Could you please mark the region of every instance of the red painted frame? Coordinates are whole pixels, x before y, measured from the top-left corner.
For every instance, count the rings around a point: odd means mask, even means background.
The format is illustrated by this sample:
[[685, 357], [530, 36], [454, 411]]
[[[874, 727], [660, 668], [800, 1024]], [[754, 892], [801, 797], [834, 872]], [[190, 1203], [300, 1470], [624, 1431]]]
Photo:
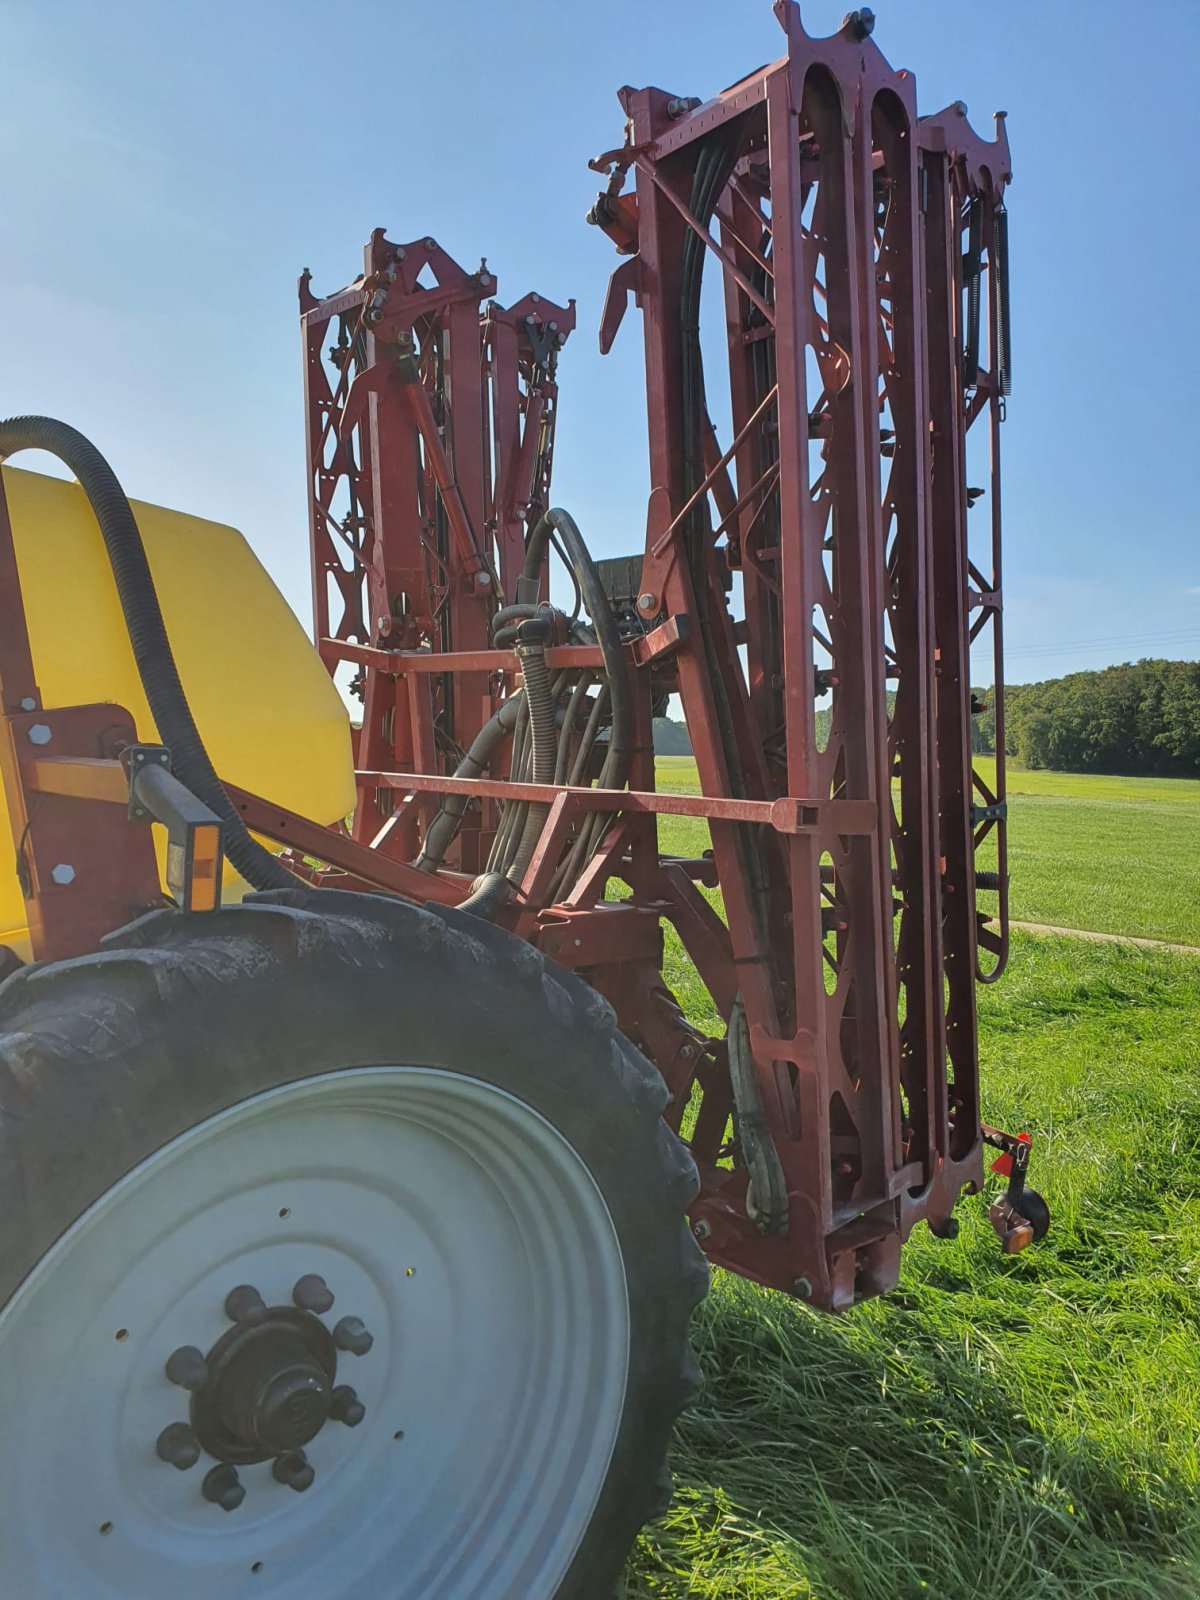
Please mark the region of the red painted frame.
[[[1004, 886], [1003, 755], [995, 791], [971, 768], [970, 642], [990, 625], [1000, 666], [998, 382], [984, 365], [965, 371], [964, 252], [974, 206], [994, 349], [999, 302], [992, 238], [1010, 168], [1003, 125], [989, 144], [972, 132], [960, 106], [919, 120], [912, 76], [894, 71], [852, 20], [830, 40], [809, 37], [794, 3], [782, 0], [787, 55], [701, 106], [655, 89], [622, 91], [627, 142], [594, 164], [609, 180], [595, 216], [623, 254], [603, 317], [602, 346], [612, 343], [631, 292], [643, 312], [652, 485], [639, 605], [662, 628], [627, 646], [639, 686], [640, 741], [627, 793], [523, 787], [551, 811], [509, 923], [586, 974], [616, 1005], [624, 1028], [662, 1068], [703, 1178], [692, 1221], [713, 1259], [836, 1308], [894, 1282], [901, 1240], [920, 1218], [943, 1225], [960, 1191], [982, 1182], [974, 990], [981, 949], [1003, 967], [1008, 927], [976, 908], [975, 850], [996, 831]], [[346, 294], [315, 302], [301, 288], [308, 359], [318, 637], [327, 660], [354, 660], [366, 677], [356, 838], [378, 837], [389, 793], [401, 796], [395, 854], [413, 858], [431, 793], [479, 795], [475, 834], [462, 836], [453, 867], [475, 872], [500, 799], [519, 792], [499, 778], [455, 780], [428, 736], [431, 680], [453, 677], [459, 748], [515, 682], [512, 657], [485, 649], [496, 579], [511, 600], [524, 530], [548, 499], [548, 464], [529, 491], [530, 438], [543, 399], [532, 349], [509, 315], [479, 304], [486, 287], [427, 241], [398, 250], [375, 234], [363, 278]], [[746, 1010], [759, 1103], [789, 1193], [786, 1229], [766, 1234], [748, 1216], [725, 1041], [690, 1026], [662, 979], [661, 923], [671, 923], [722, 1017], [739, 995]], [[697, 238], [723, 291], [731, 443], [723, 450], [707, 414], [689, 448], [680, 295], [688, 235]], [[697, 758], [701, 797], [656, 797], [649, 727], [651, 687], [679, 693]], [[362, 582], [333, 556], [326, 518], [333, 477], [318, 442], [331, 428], [349, 447], [341, 481], [365, 507]], [[443, 639], [427, 626], [429, 584], [412, 579], [430, 504], [462, 527], [446, 564], [455, 608]], [[967, 549], [966, 433], [985, 416], [991, 437], [991, 543], [984, 560]], [[562, 848], [581, 809], [613, 813], [604, 844], [564, 903], [546, 903]], [[352, 310], [373, 321], [358, 372], [340, 400], [320, 363], [320, 329]], [[669, 810], [708, 818], [712, 855], [687, 863], [660, 856], [651, 815]], [[471, 376], [448, 392], [426, 365], [414, 383], [411, 351], [432, 349], [455, 314], [450, 344], [470, 350]], [[710, 222], [690, 209], [703, 151], [729, 154]], [[423, 499], [400, 470], [419, 434], [429, 479]], [[818, 742], [817, 688], [832, 692], [830, 737]], [[479, 452], [479, 407], [491, 404], [495, 453]], [[739, 576], [743, 616], [735, 625], [724, 594], [729, 571]], [[343, 609], [331, 624], [321, 592], [332, 577]], [[689, 529], [705, 527], [701, 559], [686, 556]], [[437, 287], [416, 288], [420, 266], [432, 267]], [[721, 888], [723, 917], [699, 886]], [[605, 904], [613, 878], [630, 898]]]
[[[894, 71], [852, 18], [830, 39], [809, 37], [793, 0], [778, 0], [786, 55], [702, 105], [653, 89], [621, 91], [627, 141], [594, 164], [609, 182], [594, 216], [622, 253], [602, 321], [602, 346], [612, 343], [631, 293], [643, 313], [652, 483], [638, 605], [648, 627], [625, 645], [635, 686], [636, 739], [627, 789], [452, 778], [458, 756], [518, 681], [514, 654], [489, 648], [491, 617], [516, 591], [527, 531], [549, 502], [558, 354], [575, 312], [530, 295], [505, 311], [486, 263], [468, 273], [429, 238], [398, 247], [376, 231], [357, 281], [323, 300], [302, 280], [315, 634], [329, 671], [355, 670], [364, 713], [357, 740], [358, 800], [350, 838], [238, 790], [232, 795], [251, 827], [293, 848], [293, 867], [312, 879], [456, 904], [483, 863], [503, 799], [547, 804], [543, 835], [502, 920], [597, 986], [670, 1085], [669, 1121], [686, 1135], [702, 1175], [692, 1226], [714, 1261], [835, 1310], [893, 1285], [903, 1238], [920, 1219], [940, 1228], [961, 1191], [983, 1182], [974, 982], [1000, 975], [1007, 951], [1002, 704], [997, 704], [998, 778], [985, 784], [971, 759], [970, 644], [992, 630], [996, 695], [1002, 696], [999, 453], [1003, 289], [995, 268], [1009, 160], [1003, 122], [990, 143], [973, 133], [960, 106], [919, 119], [912, 76]], [[35, 693], [7, 523], [0, 514], [0, 673], [7, 733], [1, 753], [22, 849], [34, 851], [30, 918], [38, 955], [70, 954], [45, 873], [67, 819], [113, 829], [113, 759], [82, 712], [55, 773], [22, 745]], [[750, 1081], [731, 1073], [726, 1036], [689, 1022], [662, 975], [667, 923], [723, 1021], [745, 1014]], [[678, 693], [696, 754], [700, 795], [657, 794], [650, 731], [653, 699]], [[722, 296], [724, 339], [700, 386], [692, 325], [682, 307], [699, 252]], [[122, 920], [113, 896], [152, 902], [143, 830], [104, 845], [130, 875], [91, 906], [86, 941]], [[440, 795], [476, 797], [442, 870], [430, 875], [411, 866]], [[981, 554], [968, 541], [967, 440], [971, 427], [987, 428], [991, 525]], [[607, 816], [596, 852], [562, 899], [551, 894], [561, 855], [583, 815]], [[665, 813], [707, 819], [712, 851], [684, 860], [660, 852], [654, 818]], [[751, 1121], [787, 1193], [782, 1218], [749, 1204]], [[998, 912], [979, 908], [975, 853], [994, 832], [999, 842]], [[985, 356], [965, 355], [975, 272], [988, 308]], [[551, 667], [601, 667], [594, 646], [554, 645]], [[700, 404], [727, 380], [728, 446]], [[700, 346], [714, 344], [712, 307], [702, 301]], [[828, 735], [816, 711], [829, 694]]]

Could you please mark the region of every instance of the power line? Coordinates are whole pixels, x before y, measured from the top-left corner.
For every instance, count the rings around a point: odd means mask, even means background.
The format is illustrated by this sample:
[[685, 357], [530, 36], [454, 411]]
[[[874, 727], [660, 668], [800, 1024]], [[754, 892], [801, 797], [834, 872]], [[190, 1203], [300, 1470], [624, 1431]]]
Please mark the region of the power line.
[[1145, 644], [1152, 645], [1158, 644], [1167, 645], [1193, 641], [1200, 643], [1200, 627], [1163, 632], [1101, 637], [1081, 640], [1048, 642], [1045, 646], [1022, 646], [1006, 649], [1006, 655], [1014, 657], [1021, 656], [1067, 654], [1095, 648], [1107, 648], [1117, 646]]

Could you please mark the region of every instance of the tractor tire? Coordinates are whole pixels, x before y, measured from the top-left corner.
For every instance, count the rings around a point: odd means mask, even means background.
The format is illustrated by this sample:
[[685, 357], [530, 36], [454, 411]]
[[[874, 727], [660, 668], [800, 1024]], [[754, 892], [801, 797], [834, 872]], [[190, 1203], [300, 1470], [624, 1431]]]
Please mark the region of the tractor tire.
[[31, 1600], [241, 1600], [612, 1600], [636, 1533], [671, 1497], [664, 1464], [674, 1421], [696, 1387], [687, 1324], [707, 1285], [707, 1268], [684, 1220], [698, 1183], [691, 1159], [660, 1118], [668, 1095], [658, 1072], [618, 1033], [607, 1001], [510, 934], [455, 911], [336, 891], [275, 890], [203, 917], [157, 911], [113, 935], [98, 955], [21, 969], [0, 988], [0, 1414], [1, 1592]]

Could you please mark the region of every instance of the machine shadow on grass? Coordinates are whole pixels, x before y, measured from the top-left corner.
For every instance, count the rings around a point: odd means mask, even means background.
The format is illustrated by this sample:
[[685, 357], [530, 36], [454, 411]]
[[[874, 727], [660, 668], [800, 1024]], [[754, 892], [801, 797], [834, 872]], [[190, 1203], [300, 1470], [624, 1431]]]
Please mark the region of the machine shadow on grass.
[[628, 1600], [651, 1596], [674, 1600], [802, 1600], [906, 1600], [937, 1595], [938, 1600], [1144, 1596], [1159, 1600], [1192, 1600], [1196, 1525], [1189, 1484], [1164, 1474], [1154, 1507], [1107, 1457], [1103, 1442], [1056, 1440], [1019, 1413], [968, 1348], [941, 1343], [920, 1314], [922, 1294], [899, 1291], [886, 1314], [857, 1335], [782, 1300], [722, 1276], [697, 1332], [707, 1386], [698, 1407], [682, 1424], [676, 1456], [677, 1494], [671, 1514], [644, 1535], [626, 1581]]
[[706, 1387], [676, 1436], [676, 1498], [668, 1517], [644, 1534], [627, 1575], [626, 1600], [1137, 1600], [1194, 1600], [1200, 1556], [1196, 1406], [1200, 1388], [1200, 1096], [1194, 1078], [1200, 959], [1163, 952], [1021, 937], [1009, 987], [982, 999], [981, 1027], [991, 1100], [1006, 1114], [1020, 1103], [1030, 1110], [1039, 1180], [1057, 1214], [1048, 1240], [1018, 1258], [1000, 1258], [980, 1200], [963, 1200], [959, 1240], [940, 1243], [918, 1229], [897, 1292], [835, 1320], [720, 1273], [694, 1327]]

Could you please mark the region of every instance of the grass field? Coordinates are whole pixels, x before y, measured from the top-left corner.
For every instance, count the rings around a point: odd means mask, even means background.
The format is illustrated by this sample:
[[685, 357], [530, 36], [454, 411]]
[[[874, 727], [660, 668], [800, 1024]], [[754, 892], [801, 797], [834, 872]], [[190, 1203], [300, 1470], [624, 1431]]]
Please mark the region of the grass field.
[[[1018, 771], [1009, 771], [1009, 831], [1012, 914], [1014, 919], [1092, 931], [1156, 938], [1200, 946], [1200, 781], [1147, 779]], [[682, 854], [697, 853], [708, 844], [705, 826], [690, 819], [669, 819], [662, 824], [664, 848]], [[661, 786], [693, 791], [697, 786], [694, 762], [688, 757], [662, 757], [657, 762]], [[982, 764], [986, 780], [992, 780], [989, 764]]]
[[[1050, 1238], [1019, 1258], [1002, 1258], [979, 1200], [962, 1202], [960, 1239], [940, 1243], [920, 1229], [908, 1247], [900, 1291], [837, 1320], [719, 1273], [696, 1328], [707, 1387], [680, 1430], [675, 1463], [679, 1489], [670, 1515], [642, 1538], [625, 1587], [631, 1600], [1193, 1600], [1200, 1587], [1200, 956], [1018, 934], [1007, 980], [980, 994], [986, 1109], [991, 1120], [1034, 1133], [1036, 1181], [1056, 1213]], [[1047, 922], [1105, 906], [1109, 930], [1119, 932], [1116, 891], [1134, 931], [1199, 944], [1195, 891], [1200, 824], [1200, 786], [1019, 774], [1012, 785], [1016, 914]], [[665, 823], [664, 847], [686, 853], [704, 846], [694, 823]], [[1139, 880], [1150, 842], [1162, 858], [1158, 893]], [[1070, 841], [1102, 824], [1109, 849], [1071, 851]], [[686, 787], [687, 763], [664, 763], [663, 782]]]

